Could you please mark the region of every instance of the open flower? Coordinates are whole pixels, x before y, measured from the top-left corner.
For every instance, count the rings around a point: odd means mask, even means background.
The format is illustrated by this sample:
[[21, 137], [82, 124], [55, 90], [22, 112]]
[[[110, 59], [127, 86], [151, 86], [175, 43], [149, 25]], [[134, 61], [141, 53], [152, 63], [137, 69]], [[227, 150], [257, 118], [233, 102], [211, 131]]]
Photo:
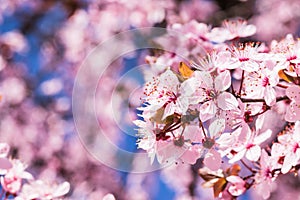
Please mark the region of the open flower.
[[175, 113], [181, 114], [185, 114], [188, 108], [188, 98], [193, 92], [192, 88], [190, 87], [188, 83], [183, 82], [181, 86], [177, 76], [169, 69], [162, 74], [157, 78], [153, 78], [153, 81], [146, 84], [145, 90], [144, 95], [145, 93], [145, 101], [147, 102], [147, 106], [142, 108], [144, 110], [149, 112], [149, 118], [154, 116], [159, 109], [163, 108], [164, 112], [162, 118], [165, 119], [166, 117]]
[[232, 158], [228, 162], [233, 163], [237, 161], [242, 159], [245, 155], [248, 160], [253, 161], [257, 161], [259, 158], [261, 153], [261, 149], [260, 144], [267, 140], [271, 135], [272, 131], [269, 129], [263, 133], [259, 133], [259, 130], [256, 130], [256, 132], [252, 132], [250, 128], [247, 124], [244, 123], [242, 127], [238, 136], [238, 140], [236, 141], [239, 143], [234, 145], [237, 147], [232, 148], [233, 152], [234, 152]]
[[278, 136], [278, 140], [281, 145], [283, 145], [285, 154], [283, 164], [281, 170], [282, 173], [284, 174], [288, 172], [291, 168], [299, 163], [300, 157], [300, 121], [295, 122], [295, 126], [285, 134], [281, 135]]
[[4, 190], [12, 194], [15, 194], [21, 189], [22, 179], [32, 180], [33, 178], [33, 177], [30, 173], [25, 171], [26, 167], [21, 161], [17, 160], [13, 160], [12, 162], [13, 166], [8, 171], [3, 178], [2, 176], [1, 179], [1, 184]]
[[193, 143], [199, 143], [202, 139], [202, 135], [198, 126], [188, 126], [183, 129], [182, 127], [176, 130], [171, 134], [170, 139], [164, 141], [159, 139], [155, 145], [155, 150], [157, 158], [160, 163], [171, 163], [175, 162], [179, 160], [183, 162], [191, 164], [195, 164], [197, 160], [200, 156], [201, 151], [201, 147], [198, 145], [193, 145]]
[[228, 190], [229, 193], [234, 196], [239, 196], [245, 192], [246, 190], [246, 183], [243, 179], [238, 176], [230, 175], [232, 176], [227, 177], [226, 179], [230, 184]]
[[247, 43], [245, 44], [241, 44], [237, 47], [233, 46], [230, 46], [227, 50], [232, 53], [231, 54], [231, 58], [227, 60], [226, 66], [227, 64], [228, 68], [229, 69], [241, 69], [246, 71], [247, 72], [253, 72], [258, 70], [259, 68], [259, 60], [260, 62], [262, 58], [261, 56], [258, 52], [258, 47], [256, 43]]
[[237, 19], [235, 20], [224, 20], [222, 24], [222, 27], [218, 27], [214, 28], [208, 33], [206, 34], [209, 39], [215, 42], [220, 43], [221, 43], [227, 40], [232, 40], [237, 38], [246, 37], [253, 35], [256, 31], [256, 27], [253, 25], [248, 25], [246, 20], [242, 19]]
[[230, 40], [239, 37], [247, 37], [255, 34], [256, 32], [256, 27], [253, 25], [248, 25], [246, 20], [242, 19], [238, 19], [234, 20], [224, 20], [222, 24], [224, 28], [225, 28], [230, 32], [230, 36], [228, 39]]
[[265, 199], [268, 199], [273, 189], [275, 179], [276, 179], [278, 173], [273, 173], [273, 170], [277, 168], [278, 164], [277, 163], [277, 159], [272, 156], [269, 156], [265, 150], [263, 148], [261, 155], [259, 165], [260, 163], [260, 168], [259, 172], [255, 175], [255, 181], [257, 193]]
[[205, 72], [200, 72], [198, 71], [194, 72], [194, 75], [198, 84], [197, 88], [195, 90], [194, 97], [198, 98], [199, 102], [202, 102], [200, 109], [200, 114], [199, 116], [202, 122], [204, 122], [212, 118], [216, 115], [218, 109], [229, 110], [237, 108], [238, 102], [234, 96], [230, 93], [225, 91], [230, 87], [231, 83], [231, 79], [230, 72], [227, 70], [222, 72], [217, 76], [213, 79], [212, 74]]
[[32, 200], [37, 199], [50, 200], [59, 198], [68, 193], [70, 189], [70, 185], [68, 182], [64, 182], [58, 185], [59, 184], [48, 184], [40, 180], [35, 180], [37, 181], [33, 181], [28, 184], [24, 184], [24, 185], [21, 192], [16, 199], [17, 200]]
[[222, 160], [221, 154], [217, 151], [217, 147], [219, 143], [218, 139], [221, 135], [223, 132], [225, 128], [225, 120], [223, 119], [215, 119], [210, 125], [208, 131], [206, 131], [205, 136], [206, 136], [203, 140], [203, 147], [208, 150], [205, 155], [204, 158], [203, 162], [205, 166], [214, 171], [218, 170], [220, 168]]
[[244, 91], [247, 98], [264, 98], [267, 105], [270, 106], [274, 105], [276, 102], [276, 92], [274, 88], [278, 83], [279, 81], [279, 77], [276, 70], [275, 69], [275, 63], [269, 60], [270, 61], [263, 62], [260, 66], [259, 70], [249, 73], [246, 77], [243, 84], [243, 91]]

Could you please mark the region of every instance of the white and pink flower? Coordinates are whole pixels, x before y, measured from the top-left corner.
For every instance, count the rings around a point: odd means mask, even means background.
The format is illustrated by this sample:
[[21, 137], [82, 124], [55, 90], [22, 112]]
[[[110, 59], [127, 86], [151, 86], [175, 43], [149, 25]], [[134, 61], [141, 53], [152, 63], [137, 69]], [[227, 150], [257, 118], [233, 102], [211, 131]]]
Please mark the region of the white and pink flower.
[[200, 114], [199, 116], [202, 122], [204, 122], [214, 117], [218, 110], [227, 110], [236, 109], [238, 105], [237, 99], [230, 93], [225, 91], [230, 87], [231, 83], [231, 79], [230, 72], [226, 70], [217, 75], [215, 78], [208, 72], [201, 72], [197, 71], [193, 73], [197, 84], [195, 91], [194, 96], [198, 101], [198, 103], [202, 103], [200, 107]]

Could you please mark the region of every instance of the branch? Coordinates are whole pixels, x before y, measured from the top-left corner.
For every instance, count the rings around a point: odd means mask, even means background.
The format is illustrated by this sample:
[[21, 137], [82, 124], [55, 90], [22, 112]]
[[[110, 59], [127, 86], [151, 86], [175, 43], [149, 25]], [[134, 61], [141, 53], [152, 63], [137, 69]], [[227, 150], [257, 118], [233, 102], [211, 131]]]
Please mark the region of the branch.
[[[243, 103], [255, 103], [260, 102], [265, 103], [265, 100], [263, 99], [254, 99], [240, 98]], [[276, 102], [278, 102], [283, 100], [287, 100], [290, 99], [286, 96], [281, 96], [283, 97], [278, 97], [276, 98]]]
[[238, 95], [239, 96], [241, 96], [241, 93], [244, 79], [244, 69], [242, 72], [242, 76], [239, 90]]

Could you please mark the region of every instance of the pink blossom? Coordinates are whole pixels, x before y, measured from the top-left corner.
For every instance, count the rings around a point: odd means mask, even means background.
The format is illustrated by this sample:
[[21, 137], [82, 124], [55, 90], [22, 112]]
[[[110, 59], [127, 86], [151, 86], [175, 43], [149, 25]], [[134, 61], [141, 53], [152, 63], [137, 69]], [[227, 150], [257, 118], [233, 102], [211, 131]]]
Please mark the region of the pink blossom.
[[138, 148], [140, 148], [146, 150], [148, 154], [151, 159], [151, 163], [153, 163], [155, 156], [155, 146], [156, 138], [154, 133], [155, 129], [152, 124], [151, 122], [146, 119], [146, 121], [136, 120], [134, 121], [135, 125], [139, 127], [138, 132], [140, 138], [138, 141]]
[[205, 155], [203, 162], [205, 166], [209, 168], [211, 170], [215, 171], [219, 169], [221, 165], [222, 159], [220, 152], [215, 148], [217, 148], [219, 143], [219, 139], [223, 132], [225, 128], [225, 120], [223, 119], [215, 119], [210, 125], [208, 130], [206, 134], [207, 134], [206, 138], [203, 139], [203, 147], [209, 150], [208, 151]]
[[286, 134], [280, 135], [278, 136], [278, 140], [280, 144], [284, 146], [284, 151], [283, 151], [285, 155], [283, 163], [281, 170], [282, 173], [285, 174], [294, 166], [297, 165], [300, 159], [300, 121], [297, 121], [295, 124], [294, 128], [290, 131], [289, 130]]
[[196, 71], [194, 73], [196, 80], [199, 84], [195, 91], [194, 96], [197, 97], [199, 102], [203, 102], [200, 108], [200, 114], [199, 116], [202, 122], [204, 122], [214, 117], [218, 109], [227, 110], [237, 108], [238, 102], [234, 96], [230, 93], [225, 91], [230, 87], [231, 83], [230, 72], [226, 70], [226, 71], [222, 72], [213, 79], [210, 73]]
[[61, 197], [69, 192], [70, 188], [70, 184], [68, 182], [64, 182], [58, 185], [56, 184], [52, 184], [52, 185], [45, 183], [44, 182], [40, 180], [35, 180], [37, 181], [31, 181], [30, 183], [24, 184], [24, 185], [21, 192], [16, 199], [17, 200], [29, 200], [40, 199], [47, 200], [56, 199], [59, 197]]
[[250, 72], [246, 77], [244, 80], [243, 89], [247, 98], [264, 98], [267, 105], [271, 106], [275, 104], [276, 102], [276, 92], [274, 88], [278, 83], [279, 82], [279, 78], [277, 70], [275, 70], [275, 63], [269, 60], [260, 64], [260, 67], [258, 71]]
[[29, 173], [25, 171], [26, 167], [21, 161], [17, 160], [13, 160], [12, 162], [13, 166], [8, 171], [3, 178], [2, 176], [1, 179], [1, 184], [4, 190], [10, 193], [15, 194], [21, 189], [22, 179], [26, 179], [30, 180], [33, 179], [32, 175]]
[[11, 104], [18, 104], [22, 102], [25, 99], [26, 95], [26, 88], [24, 80], [21, 79], [16, 77], [8, 77], [2, 82], [1, 87], [2, 92], [6, 91], [5, 92], [5, 96], [4, 101]]
[[237, 146], [232, 149], [236, 152], [230, 160], [231, 161], [228, 162], [233, 163], [241, 159], [242, 159], [245, 155], [248, 160], [252, 161], [256, 161], [259, 159], [261, 152], [261, 148], [259, 145], [269, 138], [273, 132], [269, 129], [263, 133], [259, 133], [259, 130], [256, 130], [256, 132], [252, 132], [250, 128], [247, 124], [243, 124], [242, 128], [238, 130], [240, 130], [240, 132], [238, 138], [238, 142]]
[[210, 33], [207, 34], [210, 39], [215, 42], [221, 43], [226, 41], [227, 40], [231, 40], [242, 37], [247, 37], [252, 35], [255, 34], [256, 30], [256, 27], [253, 25], [248, 25], [246, 20], [241, 19], [238, 19], [234, 20], [224, 20], [222, 24], [222, 27], [217, 27], [212, 29]]
[[278, 62], [278, 69], [283, 69], [286, 74], [293, 77], [298, 77], [300, 74], [300, 64], [299, 66], [300, 60], [300, 55], [299, 51], [300, 47], [300, 43], [297, 39], [296, 41], [291, 34], [287, 34], [285, 38], [282, 40], [278, 42], [274, 40], [272, 41], [271, 46], [272, 53], [274, 53], [273, 59]]
[[257, 44], [253, 43], [248, 43], [246, 44], [240, 44], [239, 47], [231, 46], [228, 49], [229, 52], [231, 52], [232, 56], [224, 65], [226, 64], [228, 69], [235, 69], [239, 68], [248, 72], [253, 72], [258, 70], [259, 68], [259, 62], [262, 58], [257, 49], [258, 48]]
[[275, 181], [277, 174], [272, 172], [274, 171], [273, 170], [277, 168], [278, 164], [277, 163], [277, 159], [272, 156], [269, 156], [265, 150], [263, 149], [261, 154], [260, 161], [260, 168], [259, 173], [256, 174], [255, 179], [256, 186], [255, 188], [257, 193], [265, 199], [268, 199], [273, 189], [274, 184], [273, 182]]
[[19, 52], [23, 53], [27, 51], [28, 49], [28, 45], [25, 37], [24, 36], [24, 35], [17, 31], [9, 31], [11, 32], [7, 32], [1, 35], [0, 39], [0, 43], [1, 42], [9, 46], [13, 52]]
[[243, 103], [240, 99], [236, 99], [238, 100], [238, 107], [234, 109], [224, 111], [220, 113], [220, 116], [226, 120], [226, 127], [230, 129], [235, 129], [238, 127], [243, 125], [243, 123], [250, 123], [254, 120], [253, 116], [254, 116], [260, 112], [262, 107], [261, 103], [250, 103], [252, 104]]
[[194, 164], [201, 154], [201, 147], [198, 145], [193, 145], [193, 143], [199, 143], [202, 139], [202, 135], [199, 127], [195, 126], [187, 126], [185, 129], [181, 128], [175, 130], [168, 140], [159, 140], [155, 145], [155, 150], [157, 158], [160, 163], [172, 163], [180, 160], [185, 163]]
[[239, 196], [245, 192], [246, 190], [245, 186], [246, 182], [241, 178], [238, 176], [230, 175], [232, 176], [226, 177], [226, 179], [230, 184], [229, 188], [228, 189], [229, 193], [234, 196]]
[[[284, 34], [291, 33], [296, 33], [297, 29], [299, 25], [298, 19], [299, 19], [297, 10], [295, 8], [300, 6], [299, 1], [295, 0], [282, 1], [278, 0], [262, 0], [255, 3], [255, 9], [258, 12], [250, 19], [257, 27], [257, 32], [256, 36], [259, 40], [270, 41], [274, 38], [279, 38], [284, 36]], [[279, 31], [277, 27], [281, 27]]]
[[218, 9], [217, 5], [213, 2], [202, 0], [192, 0], [190, 1], [185, 1], [180, 3], [179, 5], [178, 12], [180, 13], [175, 12], [171, 14], [170, 12], [167, 16], [166, 15], [168, 23], [171, 23], [176, 20], [177, 21], [181, 21], [188, 22], [194, 19], [198, 21], [204, 21], [208, 19], [212, 14], [218, 10]]
[[175, 113], [184, 114], [188, 108], [188, 102], [186, 96], [190, 96], [193, 91], [191, 87], [189, 87], [188, 83], [183, 82], [181, 87], [179, 81], [177, 77], [171, 70], [168, 70], [162, 74], [158, 78], [154, 78], [153, 82], [147, 82], [145, 90], [145, 100], [149, 105], [143, 109], [149, 111], [150, 116], [154, 115], [158, 109], [164, 107], [164, 113], [161, 119], [165, 119], [166, 117]]
[[234, 20], [224, 20], [222, 26], [227, 29], [230, 33], [230, 37], [228, 38], [229, 40], [234, 39], [238, 37], [247, 37], [255, 34], [256, 32], [256, 27], [253, 25], [248, 25], [246, 20], [240, 19], [238, 19]]
[[219, 71], [223, 71], [230, 68], [227, 62], [229, 62], [230, 56], [231, 58], [231, 53], [227, 51], [221, 51], [223, 50], [218, 51], [214, 50], [213, 51], [209, 53], [204, 57], [198, 60], [192, 64], [193, 67], [200, 70], [201, 71], [212, 72], [217, 69]]
[[221, 164], [222, 158], [220, 153], [214, 149], [212, 149], [207, 152], [209, 153], [206, 153], [203, 161], [203, 164], [210, 169], [214, 171], [218, 170], [221, 166]]

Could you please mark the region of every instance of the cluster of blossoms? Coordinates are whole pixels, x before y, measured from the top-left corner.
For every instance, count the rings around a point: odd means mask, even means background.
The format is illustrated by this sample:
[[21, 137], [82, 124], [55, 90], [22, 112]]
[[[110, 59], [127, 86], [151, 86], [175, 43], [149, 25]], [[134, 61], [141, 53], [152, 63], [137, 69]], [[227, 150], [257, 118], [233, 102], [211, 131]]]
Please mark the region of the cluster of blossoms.
[[[156, 156], [159, 163], [179, 162], [193, 164], [199, 160], [203, 161], [203, 167], [199, 171], [200, 176], [205, 180], [204, 186], [213, 188], [215, 198], [231, 199], [241, 195], [253, 186], [257, 192], [266, 200], [274, 188], [274, 182], [278, 175], [291, 172], [296, 173], [300, 166], [300, 59], [300, 41], [296, 40], [290, 35], [280, 41], [272, 41], [269, 47], [264, 43], [240, 42], [239, 38], [244, 38], [255, 34], [257, 28], [253, 25], [248, 25], [245, 20], [239, 19], [224, 22], [222, 27], [211, 28], [205, 24], [191, 21], [186, 24], [173, 24], [168, 29], [181, 32], [185, 38], [177, 43], [174, 52], [185, 50], [190, 63], [181, 62], [179, 58], [169, 53], [162, 53], [158, 55], [147, 56], [146, 60], [150, 65], [156, 77], [148, 81], [144, 86], [143, 106], [139, 108], [142, 112], [139, 116], [143, 119], [134, 121], [138, 128], [138, 147], [147, 151], [152, 162]], [[270, 116], [275, 116], [283, 124], [279, 129], [275, 128], [276, 124], [270, 120]], [[156, 69], [157, 64], [163, 65], [163, 62], [167, 63], [167, 67]], [[241, 171], [241, 166], [249, 172]]]
[[[88, 155], [76, 136], [71, 111], [71, 94], [75, 75], [85, 57], [92, 48], [116, 33], [133, 28], [155, 26], [164, 27], [181, 32], [185, 35], [184, 50], [189, 58], [202, 55], [207, 51], [212, 53], [206, 59], [199, 61], [198, 67], [206, 66], [202, 71], [214, 70], [215, 57], [226, 40], [235, 40], [234, 37], [244, 37], [255, 32], [255, 27], [246, 25], [243, 20], [241, 24], [248, 30], [226, 28], [232, 24], [227, 21], [222, 28], [213, 28], [193, 20], [216, 24], [225, 17], [234, 14], [246, 17], [253, 16], [249, 19], [258, 28], [255, 38], [266, 41], [289, 32], [296, 32], [299, 25], [299, 1], [295, 0], [281, 1], [277, 0], [243, 1], [244, 9], [237, 5], [238, 1], [224, 8], [225, 1], [190, 0], [169, 0], [161, 1], [139, 0], [107, 0], [47, 1], [12, 0], [0, 2], [0, 64], [1, 78], [0, 89], [4, 99], [0, 104], [1, 108], [0, 141], [6, 141], [10, 146], [11, 157], [20, 157], [26, 163], [30, 163], [28, 170], [38, 179], [54, 182], [64, 179], [70, 183], [72, 189], [68, 194], [68, 199], [113, 199], [112, 194], [118, 199], [157, 199], [154, 184], [150, 181], [163, 174], [159, 179], [174, 188], [176, 199], [189, 199], [199, 194], [202, 200], [207, 193], [195, 194], [196, 186], [191, 187], [198, 179], [193, 175], [195, 166], [177, 165], [163, 169], [161, 173], [137, 175], [129, 172], [125, 178], [116, 171], [100, 164]], [[137, 86], [130, 82], [117, 89], [116, 100], [113, 105], [116, 112], [106, 105], [111, 104], [111, 97], [116, 87], [117, 72], [123, 71], [123, 63], [117, 62], [110, 66], [110, 72], [104, 75], [99, 84], [97, 95], [97, 113], [100, 123], [104, 124], [103, 131], [115, 144], [126, 143], [115, 122], [124, 129], [125, 125], [134, 118], [134, 112], [128, 112], [129, 116], [122, 114], [128, 98], [123, 96]], [[199, 126], [190, 127], [191, 123], [184, 123], [186, 127], [181, 126], [181, 121], [190, 122], [190, 118], [199, 114], [189, 106], [188, 115], [176, 114], [167, 118], [169, 124], [165, 128], [166, 134], [159, 137], [165, 138], [170, 135], [169, 141], [173, 138], [170, 131], [179, 136], [184, 129], [184, 138], [188, 138], [186, 130], [195, 129], [199, 132]], [[260, 110], [261, 99], [246, 106], [238, 97], [240, 111], [236, 112], [230, 124], [239, 124], [245, 115], [249, 121], [256, 120], [254, 109]], [[287, 105], [291, 114], [297, 107], [297, 100], [293, 94], [287, 101], [283, 90], [276, 86], [275, 91], [280, 101], [271, 109], [284, 116]], [[22, 187], [16, 198], [38, 198], [37, 191], [50, 188], [40, 181], [34, 181], [30, 178]], [[171, 67], [175, 74], [179, 74], [178, 67], [181, 60], [170, 54], [165, 53], [159, 56], [149, 57], [148, 61], [154, 61]], [[201, 152], [201, 156], [209, 153], [205, 163], [216, 156], [208, 156], [221, 152], [217, 145], [210, 149], [202, 148], [200, 142], [191, 144]], [[290, 70], [280, 71], [281, 77], [291, 84], [296, 81]], [[284, 192], [275, 194], [279, 197], [283, 193], [288, 200], [292, 189], [288, 184], [282, 184], [279, 189]], [[230, 179], [226, 174], [235, 175], [239, 174], [225, 171], [220, 173], [217, 178], [207, 182], [212, 183], [216, 180], [225, 181], [219, 177], [225, 177], [228, 185]], [[229, 71], [235, 80], [241, 80], [241, 73], [238, 67]], [[121, 160], [108, 147], [106, 153], [115, 163]], [[1, 160], [3, 169], [13, 165], [14, 161], [5, 158]], [[162, 74], [166, 69], [151, 68], [154, 76]], [[271, 52], [278, 52], [276, 45], [285, 46], [274, 41]], [[204, 127], [211, 133], [209, 122], [203, 122]], [[191, 151], [195, 156], [185, 157], [196, 160], [198, 151]], [[238, 82], [232, 80], [233, 88], [238, 91]], [[287, 131], [291, 132], [295, 126], [291, 123]], [[152, 157], [157, 153], [149, 147]], [[136, 101], [130, 101], [130, 106], [135, 107]], [[90, 132], [97, 132], [97, 127], [92, 127]], [[161, 127], [165, 127], [164, 122], [156, 123]], [[297, 43], [289, 36], [290, 43]], [[180, 148], [177, 157], [184, 152]], [[160, 159], [168, 160], [168, 154]], [[204, 136], [200, 136], [196, 141], [201, 141]], [[239, 169], [235, 165], [228, 169]], [[297, 167], [292, 164], [290, 171]], [[115, 49], [107, 49], [108, 54]], [[262, 44], [259, 51], [264, 52]], [[269, 156], [271, 150], [265, 149]], [[270, 114], [269, 107], [265, 114]], [[273, 130], [273, 134], [280, 132]], [[223, 169], [228, 166], [222, 164]], [[145, 148], [141, 142], [140, 147]], [[180, 79], [180, 84], [184, 81]], [[190, 144], [185, 142], [185, 146]]]
[[[0, 104], [1, 108], [0, 141], [4, 141], [10, 145], [12, 157], [22, 158], [23, 163], [30, 163], [29, 171], [37, 178], [51, 182], [62, 179], [67, 180], [73, 189], [68, 193], [68, 199], [101, 199], [109, 192], [118, 198], [136, 199], [136, 190], [143, 191], [139, 193], [145, 195], [139, 199], [146, 199], [150, 195], [156, 193], [149, 187], [141, 187], [137, 183], [128, 186], [127, 181], [121, 181], [121, 177], [118, 172], [101, 164], [96, 160], [87, 155], [85, 149], [76, 135], [71, 110], [71, 103], [72, 89], [75, 76], [81, 64], [92, 48], [119, 32], [135, 27], [163, 25], [166, 21], [187, 21], [195, 17], [204, 21], [216, 8], [213, 2], [198, 0], [179, 2], [171, 0], [162, 1], [140, 0], [127, 1], [105, 0], [97, 0], [87, 1], [83, 0], [63, 2], [56, 1], [49, 4], [45, 1], [12, 0], [0, 3], [0, 69], [1, 73], [0, 88], [3, 98]], [[131, 122], [130, 116], [121, 116], [125, 109], [122, 103], [123, 95], [128, 93], [136, 85], [127, 82], [115, 92], [117, 76], [116, 72], [122, 71], [123, 66], [121, 59], [110, 66], [110, 71], [103, 75], [98, 88], [97, 95], [99, 122], [106, 125], [101, 129], [116, 144], [124, 142], [116, 123], [123, 127]], [[102, 105], [107, 105], [111, 103], [111, 97], [114, 92], [116, 100], [114, 104], [115, 112], [107, 106], [104, 110]], [[22, 190], [23, 197], [33, 197], [26, 183]], [[118, 158], [108, 147], [105, 154], [110, 155], [111, 162], [117, 162]], [[40, 188], [41, 182], [35, 183], [30, 179], [30, 188]], [[129, 121], [125, 122], [121, 119], [126, 117]], [[96, 132], [97, 128], [93, 128], [92, 132]], [[133, 110], [132, 116], [136, 117]], [[33, 194], [37, 193], [32, 189]]]
[[[63, 196], [68, 193], [70, 189], [70, 185], [68, 182], [64, 182], [58, 185], [56, 184], [52, 184], [45, 182], [41, 180], [35, 180], [31, 173], [25, 171], [27, 167], [24, 163], [17, 159], [8, 158], [8, 154], [10, 150], [9, 144], [5, 143], [0, 143], [0, 159], [1, 187], [2, 187], [0, 199], [14, 197], [14, 199], [19, 200], [28, 200], [39, 199], [43, 200], [52, 199], [59, 199]], [[24, 185], [24, 180], [28, 181]]]

